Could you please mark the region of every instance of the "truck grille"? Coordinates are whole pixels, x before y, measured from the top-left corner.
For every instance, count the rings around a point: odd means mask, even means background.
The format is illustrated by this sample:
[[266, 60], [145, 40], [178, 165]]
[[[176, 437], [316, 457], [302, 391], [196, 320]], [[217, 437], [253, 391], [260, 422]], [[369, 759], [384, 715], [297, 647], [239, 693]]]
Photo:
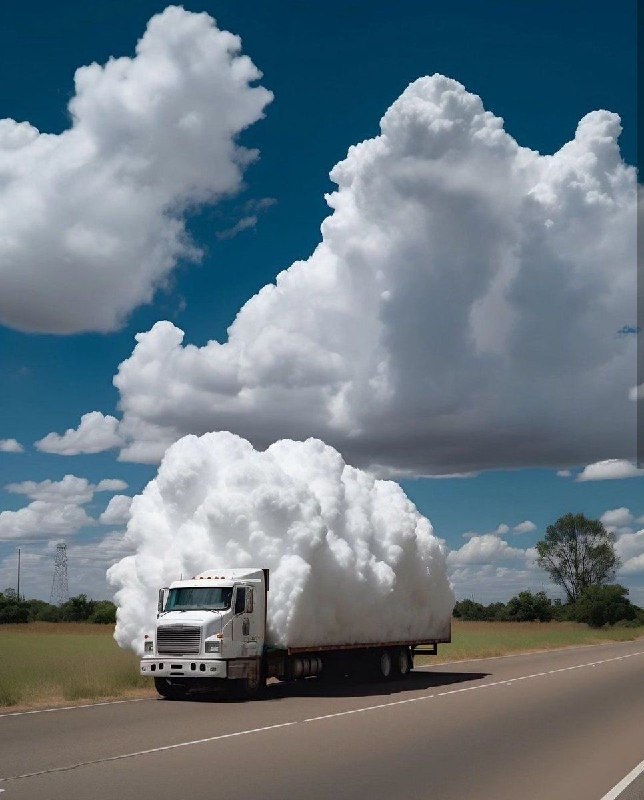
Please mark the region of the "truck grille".
[[160, 626], [157, 631], [157, 651], [159, 655], [167, 655], [198, 654], [200, 650], [200, 627], [177, 625]]

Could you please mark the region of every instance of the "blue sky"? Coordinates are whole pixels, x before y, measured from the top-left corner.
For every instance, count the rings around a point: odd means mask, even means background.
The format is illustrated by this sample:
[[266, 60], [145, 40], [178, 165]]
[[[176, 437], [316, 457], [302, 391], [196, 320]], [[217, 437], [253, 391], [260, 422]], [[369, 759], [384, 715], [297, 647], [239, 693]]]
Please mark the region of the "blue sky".
[[[187, 11], [208, 12], [221, 28], [241, 36], [243, 49], [263, 73], [261, 84], [275, 94], [264, 116], [239, 134], [241, 145], [260, 150], [261, 158], [247, 168], [236, 192], [211, 204], [193, 204], [186, 215], [188, 232], [205, 253], [200, 265], [181, 260], [151, 303], [134, 307], [123, 326], [112, 331], [57, 334], [18, 330], [15, 325], [0, 325], [0, 344], [4, 389], [0, 401], [0, 439], [16, 439], [25, 446], [25, 453], [0, 453], [0, 484], [61, 479], [68, 472], [96, 484], [104, 478], [119, 478], [129, 485], [121, 494], [136, 494], [155, 473], [156, 465], [117, 461], [116, 450], [67, 457], [38, 451], [32, 444], [47, 434], [77, 427], [81, 415], [94, 410], [118, 415], [119, 392], [111, 383], [120, 363], [132, 355], [135, 333], [146, 331], [158, 320], [169, 320], [185, 332], [185, 341], [201, 347], [211, 339], [226, 342], [227, 330], [246, 301], [296, 260], [308, 258], [320, 240], [320, 225], [330, 212], [323, 195], [335, 189], [328, 173], [353, 144], [377, 136], [379, 119], [412, 80], [438, 72], [455, 79], [481, 98], [486, 109], [503, 118], [505, 130], [522, 146], [551, 155], [573, 138], [578, 121], [591, 110], [606, 109], [619, 114], [624, 129], [619, 140], [623, 161], [635, 164], [635, 2], [610, 7], [598, 2], [482, 3], [461, 1], [448, 4], [363, 2], [242, 4], [230, 2], [185, 3]], [[628, 508], [618, 527], [629, 536], [639, 527], [635, 520], [644, 514], [640, 477], [577, 482], [573, 475], [592, 461], [633, 456], [610, 446], [610, 429], [589, 458], [577, 463], [545, 449], [533, 463], [501, 459], [496, 469], [491, 445], [478, 477], [436, 480], [425, 478], [423, 466], [410, 466], [401, 485], [452, 549], [461, 548], [465, 531], [485, 534], [529, 520], [536, 526], [533, 532], [493, 534], [515, 548], [529, 548], [557, 516], [569, 510], [597, 517], [612, 509]], [[149, 18], [165, 9], [165, 3], [114, 1], [90, 4], [63, 0], [59, 4], [5, 2], [0, 10], [0, 117], [29, 122], [41, 132], [57, 134], [69, 127], [67, 104], [74, 93], [74, 69], [95, 62], [103, 65], [110, 56], [131, 56]], [[48, 597], [54, 536], [32, 541], [28, 535], [0, 542], [0, 576], [10, 586], [16, 547], [35, 556], [27, 565], [25, 592]], [[61, 536], [69, 542], [71, 591], [107, 592], [82, 545], [100, 541], [111, 528], [94, 524]], [[540, 589], [540, 573], [520, 571], [505, 580], [489, 569], [478, 575], [472, 566], [460, 585], [460, 592], [495, 600], [526, 580]], [[30, 501], [24, 495], [0, 490], [0, 509], [15, 511]], [[99, 492], [84, 506], [91, 517], [99, 516], [111, 494]], [[622, 577], [644, 603], [642, 570]], [[252, 215], [257, 223], [232, 237], [231, 228]], [[556, 470], [572, 468], [573, 477], [558, 477]]]

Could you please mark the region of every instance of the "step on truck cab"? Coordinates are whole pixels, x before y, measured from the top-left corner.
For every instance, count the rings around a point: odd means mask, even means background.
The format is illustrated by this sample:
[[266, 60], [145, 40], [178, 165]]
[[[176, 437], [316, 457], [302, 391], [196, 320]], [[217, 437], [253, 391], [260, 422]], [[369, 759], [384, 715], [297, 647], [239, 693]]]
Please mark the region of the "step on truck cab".
[[362, 676], [369, 673], [382, 679], [395, 675], [406, 676], [413, 666], [413, 655], [419, 653], [436, 654], [437, 643], [450, 641], [450, 623], [445, 624], [438, 637], [421, 641], [342, 643], [302, 647], [273, 647], [267, 641], [267, 607], [269, 600], [269, 570], [257, 567], [207, 570], [189, 580], [180, 580], [159, 591], [156, 631], [145, 635], [143, 656], [140, 663], [140, 675], [153, 678], [158, 692], [167, 699], [179, 699], [192, 690], [229, 690], [251, 697], [265, 685], [267, 678], [290, 680], [315, 676], [354, 674]]

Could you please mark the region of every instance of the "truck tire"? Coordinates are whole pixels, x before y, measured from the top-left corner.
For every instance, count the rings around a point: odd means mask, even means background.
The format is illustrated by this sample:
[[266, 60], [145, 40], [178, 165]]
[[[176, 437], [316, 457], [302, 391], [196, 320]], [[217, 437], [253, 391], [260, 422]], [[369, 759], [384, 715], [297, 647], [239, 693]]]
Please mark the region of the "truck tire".
[[410, 672], [412, 667], [411, 662], [411, 658], [409, 648], [405, 647], [401, 647], [395, 654], [395, 671], [399, 677], [406, 677]]
[[378, 680], [388, 680], [391, 676], [393, 672], [394, 666], [391, 651], [387, 650], [382, 650], [376, 652], [376, 676]]
[[266, 671], [264, 663], [260, 663], [255, 676], [242, 679], [235, 681], [238, 685], [238, 691], [236, 694], [242, 699], [253, 699], [261, 695], [266, 686]]
[[187, 686], [176, 682], [172, 682], [171, 679], [155, 677], [154, 680], [156, 690], [163, 698], [170, 700], [178, 700], [186, 697], [188, 690]]

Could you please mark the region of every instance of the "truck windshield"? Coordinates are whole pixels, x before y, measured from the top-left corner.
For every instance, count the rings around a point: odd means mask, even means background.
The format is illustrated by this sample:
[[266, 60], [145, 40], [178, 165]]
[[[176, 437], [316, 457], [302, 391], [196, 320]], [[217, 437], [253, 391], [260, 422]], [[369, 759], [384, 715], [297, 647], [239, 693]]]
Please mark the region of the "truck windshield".
[[199, 609], [218, 610], [223, 610], [230, 607], [233, 589], [229, 587], [182, 587], [170, 589], [166, 604], [165, 611], [178, 610], [195, 610]]

